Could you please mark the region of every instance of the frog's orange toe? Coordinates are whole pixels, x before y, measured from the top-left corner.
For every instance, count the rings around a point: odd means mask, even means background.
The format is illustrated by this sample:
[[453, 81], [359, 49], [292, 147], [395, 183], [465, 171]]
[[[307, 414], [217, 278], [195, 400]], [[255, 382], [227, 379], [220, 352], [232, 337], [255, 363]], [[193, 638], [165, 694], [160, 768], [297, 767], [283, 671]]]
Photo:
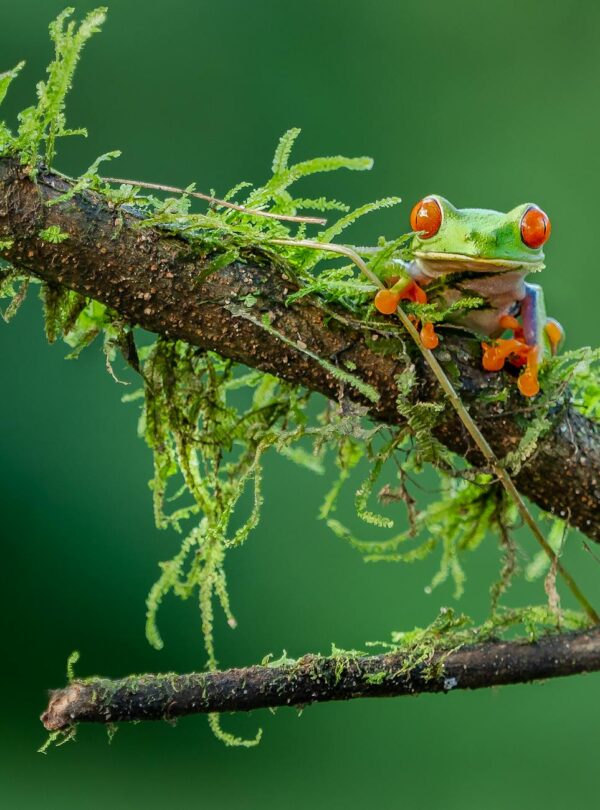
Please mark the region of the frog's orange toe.
[[377, 292], [374, 301], [375, 308], [382, 314], [387, 315], [393, 314], [396, 310], [400, 299], [400, 295], [388, 289], [382, 289]]
[[510, 315], [503, 315], [499, 320], [499, 326], [504, 330], [509, 330], [513, 332], [513, 338], [520, 340], [524, 340], [524, 334], [522, 326], [516, 318]]
[[483, 368], [488, 371], [499, 371], [504, 367], [505, 359], [501, 353], [495, 347], [491, 347], [484, 343], [481, 344], [484, 350], [482, 361]]
[[520, 324], [518, 320], [514, 317], [510, 315], [502, 315], [499, 320], [499, 326], [504, 330], [512, 330], [513, 332], [520, 329]]
[[540, 387], [539, 382], [537, 378], [537, 374], [528, 369], [527, 369], [518, 377], [518, 387], [521, 394], [527, 397], [532, 397], [539, 393]]
[[554, 319], [549, 318], [545, 326], [545, 331], [551, 346], [552, 355], [556, 355], [561, 344], [564, 339], [564, 331], [560, 323]]
[[434, 323], [424, 323], [420, 333], [421, 341], [423, 346], [428, 349], [431, 350], [435, 349], [439, 344], [439, 337], [435, 332]]
[[535, 346], [530, 347], [526, 356], [526, 367], [519, 377], [518, 382], [518, 387], [520, 391], [524, 396], [531, 397], [535, 396], [539, 392], [540, 388], [538, 377], [538, 367], [537, 350]]

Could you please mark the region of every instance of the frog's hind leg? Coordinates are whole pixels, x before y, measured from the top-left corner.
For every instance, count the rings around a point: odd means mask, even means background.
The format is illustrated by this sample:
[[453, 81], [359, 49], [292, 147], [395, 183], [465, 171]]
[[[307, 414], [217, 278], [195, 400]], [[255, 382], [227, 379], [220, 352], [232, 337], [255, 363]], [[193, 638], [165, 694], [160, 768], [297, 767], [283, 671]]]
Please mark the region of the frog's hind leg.
[[518, 388], [524, 396], [535, 396], [539, 391], [538, 370], [546, 352], [556, 353], [562, 338], [562, 329], [558, 323], [547, 319], [546, 315], [542, 288], [538, 285], [525, 284], [525, 295], [521, 303], [522, 325], [513, 315], [503, 315], [499, 320], [499, 325], [502, 329], [513, 331], [513, 337], [505, 339], [499, 338], [492, 345], [484, 344], [483, 365], [486, 370], [501, 370], [507, 360], [514, 366], [523, 369], [518, 380]]
[[524, 339], [528, 346], [537, 348], [539, 363], [543, 360], [545, 344], [545, 328], [547, 321], [543, 291], [539, 285], [525, 283], [525, 295], [521, 303], [521, 311]]

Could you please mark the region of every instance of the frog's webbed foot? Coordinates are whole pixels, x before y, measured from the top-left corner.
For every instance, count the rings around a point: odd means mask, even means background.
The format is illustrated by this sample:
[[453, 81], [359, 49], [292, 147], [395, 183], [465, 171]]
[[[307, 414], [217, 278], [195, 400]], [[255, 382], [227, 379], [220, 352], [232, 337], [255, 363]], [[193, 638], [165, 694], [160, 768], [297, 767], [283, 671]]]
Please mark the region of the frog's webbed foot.
[[[426, 292], [412, 279], [407, 283], [403, 280], [398, 282], [392, 287], [379, 290], [376, 295], [374, 301], [375, 308], [382, 314], [387, 315], [393, 314], [397, 308], [400, 300], [409, 300], [416, 303], [426, 304], [428, 300]], [[435, 331], [434, 324], [430, 322], [424, 322], [420, 331], [421, 341], [424, 347], [431, 350], [436, 348], [439, 343], [439, 339]], [[415, 321], [411, 315], [411, 320]]]
[[493, 344], [482, 343], [483, 353], [482, 366], [489, 371], [498, 371], [502, 369], [507, 361], [512, 365], [518, 368], [523, 368], [517, 382], [519, 390], [524, 396], [533, 397], [539, 392], [540, 388], [538, 377], [539, 359], [539, 348], [535, 345], [528, 345], [524, 337], [523, 329], [517, 320], [511, 316], [503, 316], [500, 320], [500, 326], [513, 332], [513, 337], [504, 339], [500, 338], [495, 340]]
[[530, 346], [523, 341], [513, 338], [507, 339], [497, 339], [492, 346], [482, 342], [482, 347], [484, 351], [482, 365], [487, 371], [498, 371], [503, 368], [507, 360], [511, 365], [524, 368], [517, 381], [519, 390], [524, 396], [531, 397], [536, 395], [540, 389], [538, 378], [538, 350], [536, 346]]

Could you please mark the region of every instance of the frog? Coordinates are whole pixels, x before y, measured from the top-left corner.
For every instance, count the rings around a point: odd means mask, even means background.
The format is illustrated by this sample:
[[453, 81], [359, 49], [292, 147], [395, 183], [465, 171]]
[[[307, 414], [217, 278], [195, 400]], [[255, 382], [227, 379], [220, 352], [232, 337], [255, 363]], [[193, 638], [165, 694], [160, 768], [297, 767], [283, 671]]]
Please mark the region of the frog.
[[[396, 259], [382, 276], [384, 286], [375, 295], [374, 306], [381, 315], [392, 315], [402, 299], [425, 304], [431, 299], [426, 290], [429, 284], [442, 305], [449, 305], [468, 297], [479, 297], [485, 304], [474, 309], [457, 310], [448, 321], [481, 335], [482, 365], [487, 372], [499, 371], [508, 363], [520, 372], [516, 383], [523, 397], [535, 397], [540, 391], [538, 371], [545, 359], [557, 353], [564, 340], [564, 330], [558, 321], [547, 316], [542, 286], [524, 280], [530, 274], [540, 273], [545, 267], [544, 246], [551, 234], [551, 223], [546, 213], [535, 203], [520, 204], [506, 213], [478, 208], [457, 208], [441, 195], [433, 194], [422, 199], [413, 207], [410, 217], [412, 240], [409, 246], [409, 260]], [[426, 349], [435, 350], [440, 343], [433, 323], [424, 321], [420, 328], [421, 342]]]

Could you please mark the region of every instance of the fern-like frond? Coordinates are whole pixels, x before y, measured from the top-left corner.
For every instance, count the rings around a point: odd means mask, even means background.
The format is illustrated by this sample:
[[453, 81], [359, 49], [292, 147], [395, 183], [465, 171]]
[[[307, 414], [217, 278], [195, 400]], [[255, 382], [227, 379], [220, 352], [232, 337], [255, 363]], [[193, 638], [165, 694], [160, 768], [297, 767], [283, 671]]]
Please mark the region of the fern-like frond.
[[287, 169], [289, 158], [295, 142], [301, 132], [301, 128], [291, 128], [282, 135], [279, 141], [274, 154], [272, 165], [272, 169], [273, 175], [279, 175]]
[[82, 49], [93, 34], [99, 31], [106, 17], [106, 8], [99, 8], [90, 12], [78, 27], [74, 21], [67, 22], [74, 12], [73, 8], [67, 8], [50, 25], [50, 35], [55, 47], [55, 57], [47, 69], [48, 78], [37, 85], [38, 104], [25, 110], [19, 116], [20, 125], [14, 147], [25, 163], [34, 163], [40, 155], [41, 142], [45, 141], [44, 159], [49, 165], [56, 155], [56, 141], [58, 137], [76, 134], [86, 134], [84, 130], [70, 130], [66, 129], [65, 103]]
[[0, 105], [3, 102], [11, 83], [18, 75], [26, 63], [22, 60], [15, 68], [0, 74]]
[[303, 161], [291, 166], [288, 165], [292, 148], [300, 132], [298, 129], [291, 129], [283, 135], [278, 144], [272, 164], [273, 175], [263, 186], [256, 189], [248, 196], [244, 204], [249, 208], [260, 208], [272, 201], [280, 203], [290, 202], [284, 196], [291, 185], [300, 179], [318, 173], [328, 172], [344, 169], [356, 171], [369, 170], [373, 164], [372, 159], [367, 157], [350, 158], [342, 156], [319, 157]]
[[388, 208], [397, 205], [401, 203], [401, 199], [397, 197], [388, 197], [369, 203], [365, 204], [355, 209], [339, 219], [334, 224], [318, 235], [317, 240], [324, 243], [333, 241], [342, 231], [365, 215], [384, 208]]
[[[25, 63], [21, 62], [14, 68], [4, 73], [0, 74], [0, 105], [1, 105], [13, 80], [15, 79], [23, 67]], [[4, 122], [0, 122], [0, 155], [4, 154], [11, 146], [13, 141], [13, 137], [11, 131]]]

